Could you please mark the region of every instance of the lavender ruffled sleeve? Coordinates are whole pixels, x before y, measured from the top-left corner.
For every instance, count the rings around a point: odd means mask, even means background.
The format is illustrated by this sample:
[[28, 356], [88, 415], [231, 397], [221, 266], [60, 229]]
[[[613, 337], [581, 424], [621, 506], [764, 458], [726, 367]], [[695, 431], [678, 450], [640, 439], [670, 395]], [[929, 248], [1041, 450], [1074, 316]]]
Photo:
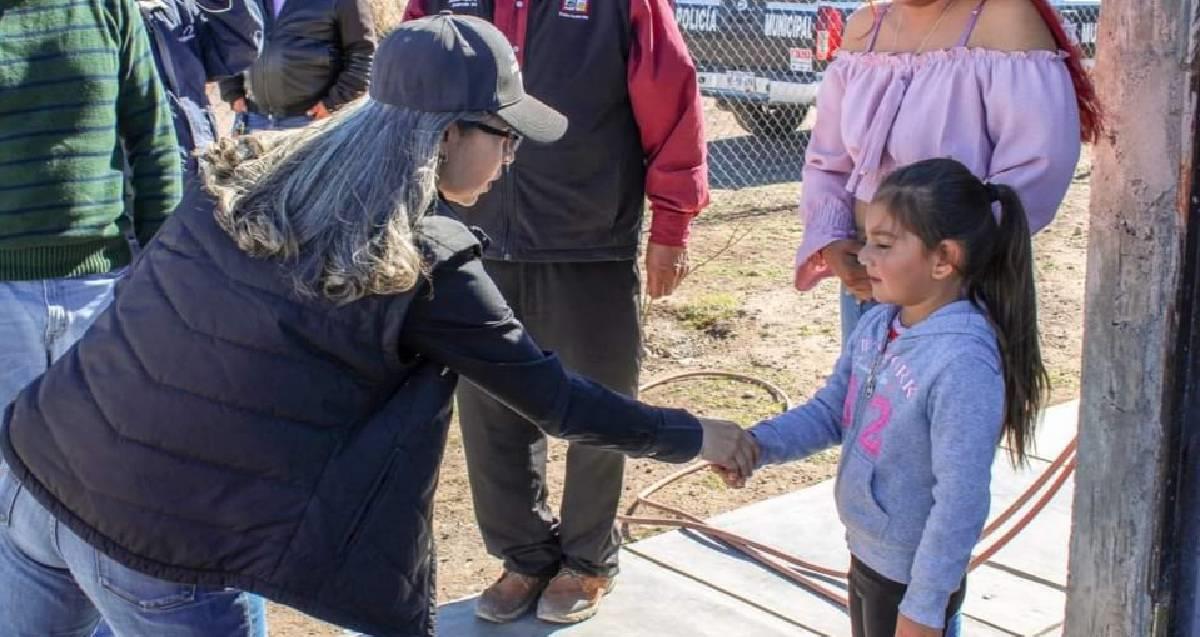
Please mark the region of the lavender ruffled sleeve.
[[842, 103], [845, 92], [845, 65], [836, 61], [827, 69], [819, 90], [817, 104], [818, 112], [807, 151], [803, 177], [800, 211], [804, 224], [804, 235], [796, 257], [796, 286], [803, 290], [811, 289], [819, 280], [831, 274], [819, 251], [834, 241], [855, 237], [853, 195], [845, 188], [854, 164], [842, 138]]
[[990, 73], [984, 74], [987, 133], [994, 144], [988, 179], [1015, 188], [1025, 207], [1031, 231], [1036, 232], [1052, 221], [1070, 185], [1080, 153], [1080, 121], [1073, 84], [1061, 54], [1047, 51], [1039, 51], [1021, 55], [991, 56], [986, 60], [991, 66]]

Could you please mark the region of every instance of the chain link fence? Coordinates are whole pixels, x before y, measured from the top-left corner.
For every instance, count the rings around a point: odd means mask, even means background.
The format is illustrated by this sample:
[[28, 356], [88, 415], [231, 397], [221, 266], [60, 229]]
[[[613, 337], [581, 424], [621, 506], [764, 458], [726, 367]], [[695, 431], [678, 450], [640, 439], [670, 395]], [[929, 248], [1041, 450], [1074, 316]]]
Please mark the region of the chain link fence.
[[[815, 0], [676, 0], [675, 14], [697, 66], [705, 105], [710, 167], [708, 172], [717, 210], [742, 209], [794, 209], [799, 193], [801, 168], [815, 109], [816, 91], [824, 71], [840, 47], [848, 16], [866, 2]], [[1054, 1], [1068, 34], [1077, 39], [1088, 59], [1094, 56], [1101, 0]]]

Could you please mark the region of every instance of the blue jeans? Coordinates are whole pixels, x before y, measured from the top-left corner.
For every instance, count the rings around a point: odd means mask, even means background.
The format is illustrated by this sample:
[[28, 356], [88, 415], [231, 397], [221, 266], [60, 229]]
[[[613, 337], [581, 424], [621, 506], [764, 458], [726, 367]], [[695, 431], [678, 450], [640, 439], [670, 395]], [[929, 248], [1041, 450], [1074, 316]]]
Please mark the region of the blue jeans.
[[[115, 284], [124, 273], [123, 269], [114, 272], [70, 278], [27, 281], [0, 281], [0, 408], [8, 405], [25, 386], [45, 372], [52, 363], [68, 351], [112, 301]], [[247, 603], [255, 613], [254, 620], [258, 630], [244, 635], [265, 637], [265, 605], [261, 598], [247, 595]], [[6, 628], [0, 633], [7, 637], [11, 605], [0, 601], [0, 625]], [[6, 568], [0, 568], [0, 600], [5, 591], [22, 590], [2, 581], [11, 572]], [[0, 528], [5, 526], [11, 503], [0, 499]], [[21, 634], [37, 635], [58, 634], [49, 628]], [[134, 632], [124, 627], [120, 635], [158, 634]], [[6, 470], [0, 460], [0, 481], [7, 479]], [[102, 625], [96, 635], [111, 635], [111, 631]], [[8, 564], [0, 557], [0, 564]]]
[[125, 270], [73, 278], [30, 281], [0, 281], [0, 408], [7, 406], [25, 386], [45, 372], [51, 363], [65, 354], [84, 333], [111, 301], [114, 285]]
[[842, 343], [844, 349], [848, 344], [849, 338], [863, 315], [879, 303], [873, 301], [860, 301], [842, 285], [840, 293], [840, 308]]
[[[239, 616], [244, 613], [247, 619], [249, 628], [231, 633], [219, 633], [236, 635], [240, 637], [267, 637], [268, 633], [266, 613], [266, 602], [262, 597], [248, 593], [242, 593], [235, 598], [234, 604], [224, 604], [216, 606], [223, 616]], [[123, 637], [114, 635], [113, 629], [106, 623], [102, 621], [96, 628], [90, 637]], [[236, 593], [235, 589], [225, 589], [230, 593]], [[196, 634], [200, 634], [204, 631], [200, 629]]]
[[313, 118], [306, 115], [302, 115], [283, 117], [275, 117], [264, 114], [251, 112], [237, 114], [234, 125], [235, 134], [247, 134], [259, 131], [282, 130], [288, 130], [302, 128], [313, 122]]
[[248, 595], [232, 589], [213, 589], [165, 581], [131, 570], [97, 551], [60, 523], [7, 472], [0, 479], [0, 620], [6, 637], [88, 637], [103, 618], [117, 635], [132, 637], [243, 637], [260, 634], [263, 628], [255, 625], [259, 616], [254, 613]]

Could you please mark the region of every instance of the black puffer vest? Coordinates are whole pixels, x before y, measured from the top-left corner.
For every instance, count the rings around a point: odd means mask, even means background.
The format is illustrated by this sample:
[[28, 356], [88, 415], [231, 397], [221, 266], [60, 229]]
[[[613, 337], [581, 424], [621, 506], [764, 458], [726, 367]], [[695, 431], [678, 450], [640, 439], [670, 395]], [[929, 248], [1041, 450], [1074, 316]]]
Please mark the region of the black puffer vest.
[[[174, 581], [253, 590], [322, 618], [376, 635], [433, 635], [435, 560], [429, 515], [457, 376], [419, 357], [404, 359], [397, 345], [411, 296], [370, 297], [339, 307], [318, 299], [298, 300], [277, 262], [247, 258], [215, 223], [209, 200], [193, 191], [118, 287], [115, 300], [85, 338], [5, 411], [0, 450], [24, 487], [83, 539], [131, 568]], [[432, 267], [480, 255], [479, 240], [457, 221], [435, 215], [419, 224]]]

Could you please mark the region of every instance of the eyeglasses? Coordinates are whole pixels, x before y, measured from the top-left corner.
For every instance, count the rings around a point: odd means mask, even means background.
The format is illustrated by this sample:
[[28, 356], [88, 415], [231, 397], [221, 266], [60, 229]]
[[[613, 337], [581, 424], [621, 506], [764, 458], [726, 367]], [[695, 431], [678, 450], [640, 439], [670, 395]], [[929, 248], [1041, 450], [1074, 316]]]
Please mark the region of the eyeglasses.
[[523, 136], [515, 131], [502, 129], [477, 121], [459, 121], [460, 127], [475, 129], [488, 134], [504, 138], [507, 140], [505, 149], [507, 154], [510, 159], [514, 157], [523, 140]]

